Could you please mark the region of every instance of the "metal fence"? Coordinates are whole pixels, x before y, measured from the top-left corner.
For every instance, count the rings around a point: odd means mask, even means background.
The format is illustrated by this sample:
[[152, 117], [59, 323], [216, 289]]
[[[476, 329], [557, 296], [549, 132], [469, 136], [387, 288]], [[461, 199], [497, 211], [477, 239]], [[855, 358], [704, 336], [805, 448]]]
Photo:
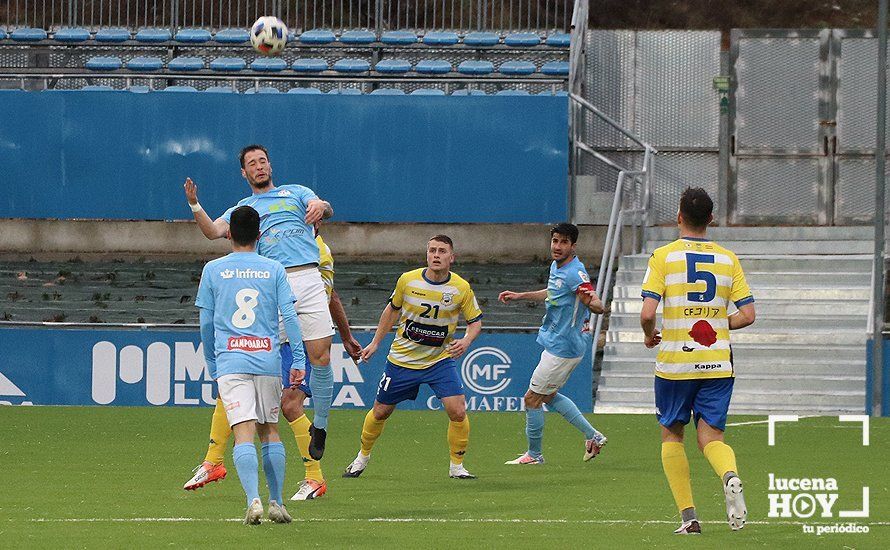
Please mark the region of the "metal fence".
[[469, 31], [486, 30], [501, 32], [522, 31], [567, 31], [571, 26], [573, 0], [8, 0], [0, 9], [0, 25], [8, 30], [25, 27], [35, 27], [51, 31], [64, 27], [81, 27], [93, 30], [103, 27], [121, 27], [133, 30], [144, 27], [159, 27], [174, 30], [184, 27], [198, 27], [212, 30], [247, 27], [261, 15], [277, 15], [294, 31], [324, 28], [339, 31], [350, 29], [367, 29], [379, 32], [392, 29]]

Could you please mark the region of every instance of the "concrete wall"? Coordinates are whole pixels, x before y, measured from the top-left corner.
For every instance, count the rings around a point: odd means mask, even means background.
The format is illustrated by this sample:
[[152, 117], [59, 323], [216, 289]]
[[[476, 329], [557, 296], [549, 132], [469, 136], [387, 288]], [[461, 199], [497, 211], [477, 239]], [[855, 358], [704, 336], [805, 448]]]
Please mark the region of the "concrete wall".
[[[0, 219], [0, 254], [7, 256], [32, 256], [37, 259], [78, 256], [84, 258], [140, 256], [176, 259], [219, 256], [228, 252], [228, 242], [224, 240], [210, 241], [204, 238], [194, 222], [120, 221], [94, 220], [42, 220]], [[423, 262], [426, 243], [429, 237], [438, 233], [448, 234], [454, 241], [458, 260], [470, 262], [517, 263], [547, 260], [549, 256], [549, 225], [535, 224], [421, 224], [331, 223], [322, 228], [325, 238], [339, 261], [404, 261]], [[582, 226], [578, 247], [579, 256], [590, 266], [599, 264], [606, 232], [606, 226]]]

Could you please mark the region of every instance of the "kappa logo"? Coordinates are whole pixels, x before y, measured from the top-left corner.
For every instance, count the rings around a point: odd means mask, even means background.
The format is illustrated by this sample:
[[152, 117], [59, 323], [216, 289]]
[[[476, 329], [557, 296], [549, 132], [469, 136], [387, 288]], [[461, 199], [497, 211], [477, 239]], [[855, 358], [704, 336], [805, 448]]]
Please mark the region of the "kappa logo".
[[486, 395], [491, 395], [499, 393], [508, 387], [511, 381], [509, 374], [512, 359], [503, 351], [494, 347], [481, 347], [470, 352], [462, 363], [461, 370], [463, 379], [469, 388], [475, 392]]

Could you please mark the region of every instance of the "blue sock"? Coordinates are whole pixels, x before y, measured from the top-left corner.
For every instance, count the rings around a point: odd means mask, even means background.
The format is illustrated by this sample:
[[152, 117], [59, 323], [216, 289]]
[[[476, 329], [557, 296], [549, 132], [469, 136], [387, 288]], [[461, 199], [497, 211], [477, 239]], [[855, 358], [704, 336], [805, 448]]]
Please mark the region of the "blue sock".
[[545, 418], [544, 412], [542, 408], [530, 408], [526, 410], [527, 416], [527, 420], [526, 433], [528, 441], [528, 450], [529, 454], [537, 458], [542, 457], [542, 441]]
[[567, 397], [561, 394], [557, 393], [549, 403], [549, 407], [558, 412], [571, 424], [576, 428], [583, 433], [586, 439], [592, 439], [596, 435], [600, 433], [592, 427], [592, 426], [582, 414], [575, 403]]
[[239, 478], [246, 495], [248, 506], [254, 498], [259, 498], [258, 487], [258, 460], [255, 446], [251, 443], [242, 443], [234, 446], [233, 453], [233, 458]]
[[327, 429], [329, 411], [332, 403], [333, 395], [333, 377], [332, 368], [328, 365], [319, 366], [311, 365], [312, 372], [309, 383], [310, 388], [312, 392], [312, 401], [314, 409], [313, 424], [318, 428]]
[[285, 475], [285, 449], [282, 443], [280, 442], [262, 443], [263, 467], [269, 489], [270, 501], [274, 500], [281, 505], [282, 501], [282, 493]]

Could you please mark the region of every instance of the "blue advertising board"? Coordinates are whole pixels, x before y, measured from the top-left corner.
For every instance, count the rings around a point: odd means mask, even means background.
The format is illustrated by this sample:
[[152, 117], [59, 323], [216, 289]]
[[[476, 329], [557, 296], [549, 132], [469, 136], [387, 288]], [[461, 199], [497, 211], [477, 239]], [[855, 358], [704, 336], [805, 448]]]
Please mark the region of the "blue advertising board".
[[[0, 366], [0, 404], [147, 406], [195, 406], [214, 405], [216, 388], [207, 371], [198, 331], [194, 329], [89, 329], [0, 327], [0, 348], [5, 359]], [[534, 332], [484, 332], [458, 361], [464, 383], [469, 411], [524, 411], [523, 397], [541, 352]], [[334, 407], [367, 409], [372, 406], [391, 339], [390, 334], [368, 364], [355, 365], [337, 339], [332, 347], [331, 364], [334, 371]], [[574, 400], [582, 411], [592, 411], [592, 373], [589, 351], [561, 392]], [[442, 405], [425, 386], [416, 401], [400, 404], [404, 409], [438, 409]], [[370, 341], [372, 334], [359, 332], [354, 335], [364, 345]]]

